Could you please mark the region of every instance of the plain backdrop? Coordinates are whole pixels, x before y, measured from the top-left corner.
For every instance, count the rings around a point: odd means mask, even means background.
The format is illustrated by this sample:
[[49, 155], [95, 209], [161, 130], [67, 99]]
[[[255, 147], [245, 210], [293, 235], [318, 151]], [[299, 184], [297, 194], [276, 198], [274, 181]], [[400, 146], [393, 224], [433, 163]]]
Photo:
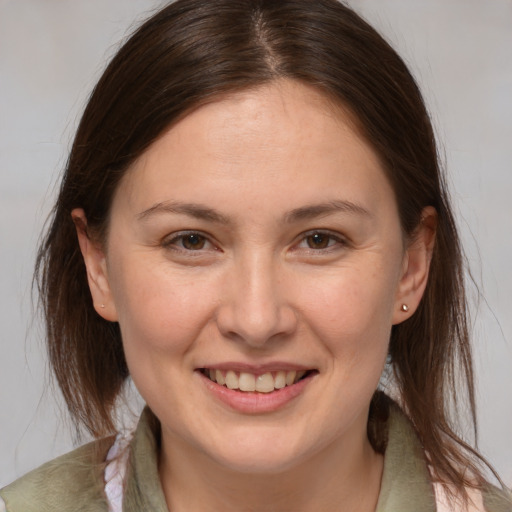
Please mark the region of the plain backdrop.
[[[37, 238], [50, 209], [60, 171], [64, 165], [71, 139], [86, 99], [98, 76], [128, 30], [163, 2], [155, 0], [0, 0], [0, 429], [0, 487], [43, 462], [73, 448], [73, 440], [57, 390], [48, 386], [48, 375], [40, 324], [33, 313], [31, 302], [31, 277]], [[474, 277], [482, 293], [478, 302], [474, 288], [470, 289], [475, 316], [474, 333], [480, 427], [480, 450], [495, 464], [508, 485], [512, 485], [512, 23], [512, 0], [353, 0], [349, 3], [382, 31], [408, 63], [422, 87], [440, 139], [458, 219]]]

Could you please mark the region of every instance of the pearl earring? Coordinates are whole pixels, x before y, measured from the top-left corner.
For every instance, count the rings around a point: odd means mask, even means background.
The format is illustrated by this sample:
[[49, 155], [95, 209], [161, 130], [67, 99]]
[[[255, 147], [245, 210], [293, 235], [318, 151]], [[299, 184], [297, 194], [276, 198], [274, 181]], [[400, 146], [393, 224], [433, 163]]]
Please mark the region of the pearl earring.
[[406, 312], [410, 311], [409, 310], [409, 308], [407, 304], [402, 304], [401, 307], [401, 311]]

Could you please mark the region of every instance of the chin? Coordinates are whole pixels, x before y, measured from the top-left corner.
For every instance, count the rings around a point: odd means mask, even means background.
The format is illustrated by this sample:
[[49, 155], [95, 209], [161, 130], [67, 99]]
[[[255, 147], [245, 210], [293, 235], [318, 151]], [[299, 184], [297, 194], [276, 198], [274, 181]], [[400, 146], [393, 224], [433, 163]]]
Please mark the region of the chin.
[[270, 475], [283, 473], [297, 466], [300, 462], [299, 456], [295, 453], [292, 455], [277, 453], [270, 447], [263, 452], [260, 449], [253, 452], [247, 451], [242, 457], [240, 453], [234, 454], [226, 454], [220, 457], [215, 457], [217, 464], [228, 470], [238, 474]]
[[262, 433], [248, 432], [243, 435], [231, 436], [227, 445], [217, 446], [217, 450], [207, 449], [208, 455], [219, 465], [231, 471], [243, 474], [275, 474], [282, 473], [300, 464], [309, 458], [315, 450], [312, 446], [308, 450], [303, 443], [292, 441], [289, 431], [277, 436], [274, 428], [269, 432]]

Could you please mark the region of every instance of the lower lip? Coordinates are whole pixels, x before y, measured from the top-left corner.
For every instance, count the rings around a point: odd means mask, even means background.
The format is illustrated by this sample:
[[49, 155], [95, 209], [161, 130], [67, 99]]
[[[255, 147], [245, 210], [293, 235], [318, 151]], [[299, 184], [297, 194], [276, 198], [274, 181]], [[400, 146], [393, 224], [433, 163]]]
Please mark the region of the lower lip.
[[207, 388], [216, 398], [236, 411], [247, 414], [257, 414], [270, 413], [278, 410], [284, 407], [302, 394], [310, 383], [317, 372], [312, 372], [311, 374], [294, 384], [269, 393], [251, 392], [245, 392], [237, 390], [233, 390], [215, 383], [199, 371], [197, 372], [202, 379]]

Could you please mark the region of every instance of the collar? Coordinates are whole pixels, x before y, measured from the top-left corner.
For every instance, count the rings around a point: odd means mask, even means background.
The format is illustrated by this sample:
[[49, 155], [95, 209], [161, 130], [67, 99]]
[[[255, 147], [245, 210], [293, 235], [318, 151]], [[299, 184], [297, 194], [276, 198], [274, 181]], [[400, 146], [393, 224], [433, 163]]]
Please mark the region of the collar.
[[388, 439], [384, 459], [384, 465], [380, 492], [376, 512], [404, 512], [413, 510], [417, 512], [432, 512], [436, 510], [435, 498], [428, 468], [423, 449], [410, 421], [394, 403], [390, 408], [388, 423]]

